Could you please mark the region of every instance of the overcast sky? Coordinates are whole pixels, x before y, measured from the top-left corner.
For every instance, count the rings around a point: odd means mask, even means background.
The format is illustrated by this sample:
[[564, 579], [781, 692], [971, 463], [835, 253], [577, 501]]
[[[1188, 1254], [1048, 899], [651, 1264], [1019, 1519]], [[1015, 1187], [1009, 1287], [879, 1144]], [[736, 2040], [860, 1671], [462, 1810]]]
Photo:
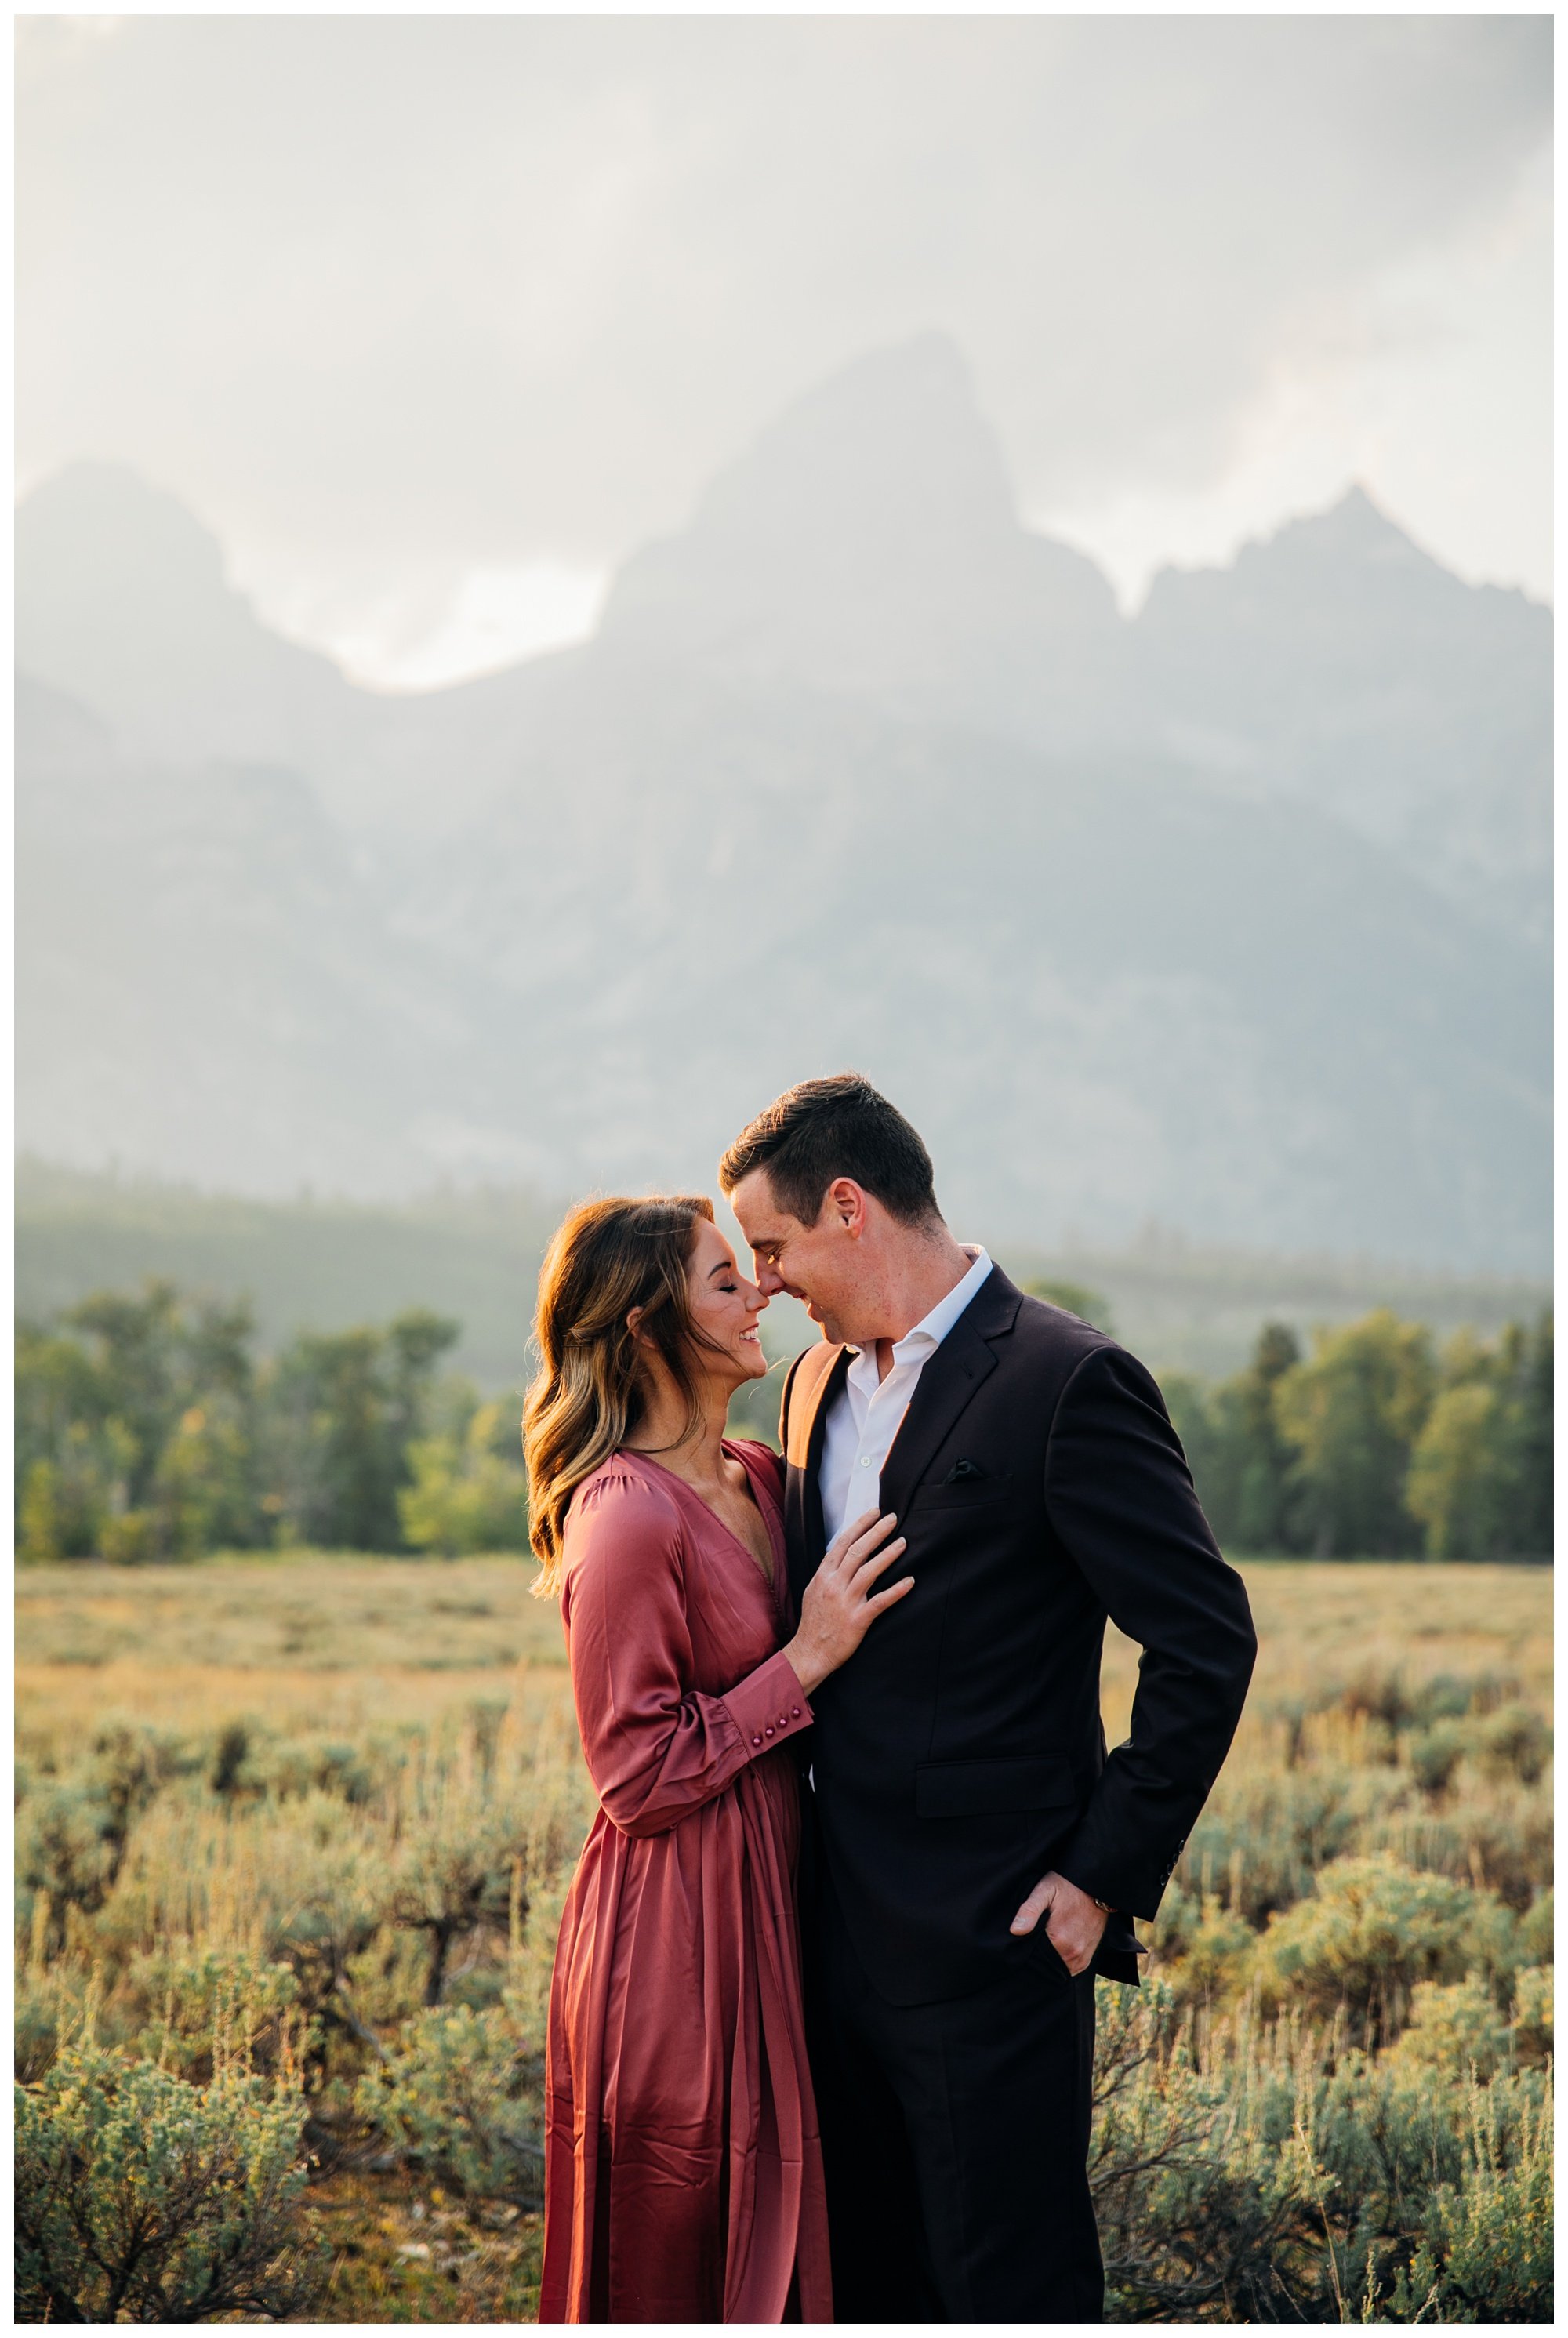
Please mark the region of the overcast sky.
[[207, 17], [19, 21], [18, 439], [23, 487], [76, 457], [122, 458], [181, 494], [223, 535], [237, 575], [270, 616], [374, 680], [416, 685], [487, 665], [588, 624], [606, 572], [647, 535], [677, 526], [709, 476], [797, 393], [864, 349], [933, 325], [960, 340], [1010, 461], [1024, 516], [1095, 554], [1131, 605], [1161, 562], [1212, 560], [1359, 479], [1421, 542], [1466, 576], [1550, 590], [1550, 21], [1545, 18]]

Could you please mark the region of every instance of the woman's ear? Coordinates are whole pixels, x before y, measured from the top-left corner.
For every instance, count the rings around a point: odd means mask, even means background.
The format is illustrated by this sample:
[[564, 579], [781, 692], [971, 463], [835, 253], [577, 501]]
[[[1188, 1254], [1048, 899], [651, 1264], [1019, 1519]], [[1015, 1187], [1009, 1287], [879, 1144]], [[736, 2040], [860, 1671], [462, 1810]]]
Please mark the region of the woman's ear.
[[644, 1312], [643, 1307], [636, 1306], [630, 1310], [626, 1318], [627, 1327], [634, 1341], [641, 1341], [641, 1325]]

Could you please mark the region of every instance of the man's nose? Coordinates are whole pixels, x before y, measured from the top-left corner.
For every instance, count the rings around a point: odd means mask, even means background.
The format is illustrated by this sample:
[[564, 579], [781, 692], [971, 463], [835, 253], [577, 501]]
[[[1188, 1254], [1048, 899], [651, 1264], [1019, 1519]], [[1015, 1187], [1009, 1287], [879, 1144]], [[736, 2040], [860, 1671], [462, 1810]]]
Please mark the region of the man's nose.
[[764, 1296], [770, 1298], [785, 1289], [783, 1279], [775, 1267], [759, 1261], [757, 1267], [756, 1279], [757, 1287]]

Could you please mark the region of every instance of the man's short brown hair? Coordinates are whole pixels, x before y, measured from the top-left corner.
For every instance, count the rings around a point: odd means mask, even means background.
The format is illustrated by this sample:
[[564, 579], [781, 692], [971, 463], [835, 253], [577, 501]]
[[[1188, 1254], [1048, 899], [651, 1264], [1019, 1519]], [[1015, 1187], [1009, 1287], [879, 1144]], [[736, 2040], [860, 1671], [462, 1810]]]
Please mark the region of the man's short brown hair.
[[720, 1160], [719, 1176], [726, 1195], [751, 1173], [765, 1167], [776, 1203], [804, 1225], [815, 1225], [828, 1187], [838, 1177], [852, 1179], [902, 1223], [919, 1226], [940, 1221], [930, 1157], [916, 1129], [860, 1074], [847, 1072], [799, 1084], [781, 1095], [746, 1127]]

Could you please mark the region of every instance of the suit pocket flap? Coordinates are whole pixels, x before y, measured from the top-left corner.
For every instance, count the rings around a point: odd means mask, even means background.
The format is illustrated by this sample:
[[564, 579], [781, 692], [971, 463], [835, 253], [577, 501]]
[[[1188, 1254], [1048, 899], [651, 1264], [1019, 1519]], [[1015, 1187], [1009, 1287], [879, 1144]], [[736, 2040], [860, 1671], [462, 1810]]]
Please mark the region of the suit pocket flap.
[[920, 1817], [942, 1818], [1071, 1807], [1080, 1799], [1071, 1763], [1059, 1755], [965, 1761], [919, 1765], [916, 1771], [916, 1810]]
[[979, 1479], [925, 1486], [916, 1489], [908, 1507], [911, 1510], [922, 1512], [934, 1509], [965, 1511], [983, 1509], [1008, 1500], [1012, 1491], [1011, 1478], [983, 1478]]

